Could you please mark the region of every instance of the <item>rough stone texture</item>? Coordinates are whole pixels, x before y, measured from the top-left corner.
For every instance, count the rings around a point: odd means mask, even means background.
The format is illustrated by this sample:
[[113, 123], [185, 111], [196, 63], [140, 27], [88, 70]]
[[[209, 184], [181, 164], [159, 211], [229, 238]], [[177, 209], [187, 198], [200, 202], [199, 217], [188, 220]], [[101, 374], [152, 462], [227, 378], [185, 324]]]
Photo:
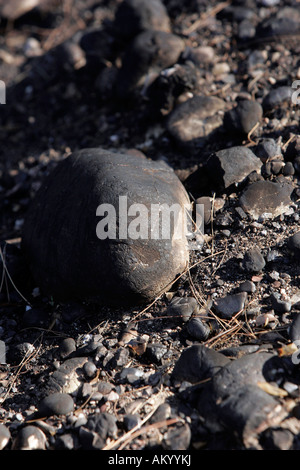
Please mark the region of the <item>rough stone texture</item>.
[[134, 90], [137, 85], [142, 85], [146, 75], [150, 73], [157, 74], [162, 70], [175, 64], [184, 49], [184, 42], [180, 37], [173, 34], [162, 31], [155, 31], [147, 30], [137, 35], [129, 45], [125, 53], [122, 61], [122, 65], [117, 78], [117, 93], [121, 98], [125, 98]]
[[262, 254], [258, 248], [256, 247], [252, 247], [254, 248], [251, 248], [245, 253], [243, 261], [243, 266], [246, 271], [251, 272], [260, 272], [265, 266], [265, 260]]
[[223, 124], [223, 119], [222, 112], [224, 109], [225, 105], [224, 101], [218, 98], [197, 95], [180, 104], [171, 112], [167, 122], [167, 130], [180, 145], [192, 145], [201, 146], [212, 133]]
[[223, 318], [230, 319], [234, 315], [239, 312], [244, 308], [247, 297], [247, 292], [241, 292], [239, 293], [220, 298], [214, 300], [214, 307], [216, 311], [222, 319]]
[[231, 360], [222, 354], [212, 349], [199, 345], [195, 345], [185, 349], [176, 363], [172, 373], [172, 381], [181, 381], [185, 380], [194, 383], [205, 379], [212, 376], [223, 366]]
[[236, 107], [229, 111], [225, 113], [224, 118], [224, 124], [227, 129], [234, 132], [237, 131], [243, 133], [248, 134], [256, 124], [256, 123], [261, 121], [263, 115], [263, 111], [261, 106], [258, 102], [249, 100], [243, 100], [238, 103]]
[[159, 0], [151, 0], [151, 2], [144, 0], [124, 0], [120, 5], [116, 12], [114, 24], [117, 34], [127, 38], [132, 37], [141, 32], [149, 29], [170, 32], [170, 19], [163, 3]]
[[257, 181], [248, 186], [241, 196], [240, 199], [240, 203], [245, 212], [249, 213], [256, 220], [261, 218], [265, 219], [270, 218], [274, 218], [287, 212], [292, 202], [290, 197], [293, 189], [290, 185], [287, 184], [283, 185], [269, 181]]
[[242, 182], [250, 173], [255, 172], [260, 173], [262, 163], [260, 160], [248, 147], [236, 146], [230, 148], [221, 150], [211, 155], [207, 163], [206, 167], [210, 174], [211, 179], [215, 182], [216, 185], [227, 188], [234, 184]]
[[175, 203], [182, 205], [189, 204], [189, 196], [173, 171], [164, 162], [154, 162], [131, 155], [113, 153], [99, 149], [90, 149], [75, 153], [60, 163], [47, 180], [37, 195], [27, 215], [23, 235], [23, 249], [26, 254], [37, 284], [45, 292], [56, 297], [65, 298], [69, 296], [113, 303], [148, 301], [164, 291], [185, 268], [189, 257], [188, 249], [185, 237], [178, 239], [132, 239], [118, 240], [110, 239], [100, 240], [96, 234], [96, 228], [100, 218], [96, 216], [96, 209], [100, 204], [107, 203], [114, 205], [119, 216], [119, 196], [127, 196], [128, 208], [134, 203], [141, 203], [150, 209], [150, 204], [166, 204], [170, 207]]

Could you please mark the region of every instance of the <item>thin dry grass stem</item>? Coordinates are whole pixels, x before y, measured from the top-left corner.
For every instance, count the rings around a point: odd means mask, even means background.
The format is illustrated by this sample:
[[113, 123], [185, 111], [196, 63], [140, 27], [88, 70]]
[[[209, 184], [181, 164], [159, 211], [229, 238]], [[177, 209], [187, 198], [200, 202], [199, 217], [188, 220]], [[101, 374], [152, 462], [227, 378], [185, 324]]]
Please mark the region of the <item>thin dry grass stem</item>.
[[182, 421], [182, 419], [178, 417], [174, 418], [170, 418], [172, 419], [162, 421], [148, 425], [138, 430], [129, 437], [118, 449], [118, 450], [122, 450], [133, 440], [141, 435], [146, 433], [154, 429], [158, 429], [162, 427], [167, 427]]
[[[162, 400], [158, 400], [158, 402], [154, 408], [148, 413], [142, 421], [129, 431], [116, 440], [109, 443], [101, 450], [111, 450], [117, 447], [125, 441], [131, 436], [147, 422], [152, 416], [163, 402], [163, 398]], [[148, 402], [151, 398], [151, 397], [146, 401]]]
[[282, 147], [283, 152], [287, 151], [286, 150], [286, 149], [291, 142], [295, 139], [296, 135], [294, 134], [292, 134], [290, 138], [285, 143]]
[[[141, 311], [134, 316], [131, 321], [133, 322], [139, 317], [149, 310], [160, 298], [164, 292], [176, 282], [184, 275], [192, 269], [203, 262], [212, 257], [212, 255], [210, 255], [206, 257], [200, 260], [199, 260], [192, 265], [188, 265], [186, 269], [179, 275], [169, 285], [165, 287], [159, 295], [146, 307]], [[216, 256], [223, 253], [223, 249], [221, 251], [214, 254], [214, 256]]]
[[253, 134], [259, 125], [259, 120], [252, 128], [249, 132], [247, 136], [247, 138], [249, 142], [251, 145], [255, 145], [257, 143], [251, 139], [252, 134]]
[[184, 35], [189, 35], [195, 31], [200, 27], [206, 24], [208, 18], [214, 16], [225, 8], [231, 4], [231, 1], [224, 1], [226, 2], [222, 2], [211, 8], [202, 14], [199, 19], [194, 22], [191, 26], [184, 31]]
[[[3, 276], [5, 277], [7, 276], [10, 281], [12, 285], [16, 291], [25, 302], [30, 306], [31, 306], [30, 302], [26, 299], [18, 289], [14, 283], [11, 277], [5, 262], [5, 256], [4, 256], [2, 248], [0, 246], [0, 254], [3, 266]], [[7, 290], [8, 288], [7, 282], [6, 281]], [[2, 287], [2, 282], [1, 285]], [[8, 294], [9, 296], [9, 291]]]
[[37, 339], [40, 341], [39, 347], [32, 352], [26, 355], [25, 356], [19, 364], [10, 384], [9, 385], [7, 390], [4, 396], [1, 400], [1, 406], [5, 402], [8, 397], [11, 390], [22, 371], [23, 367], [33, 358], [38, 355], [39, 352], [41, 348], [42, 344], [41, 345], [42, 335], [41, 337]]

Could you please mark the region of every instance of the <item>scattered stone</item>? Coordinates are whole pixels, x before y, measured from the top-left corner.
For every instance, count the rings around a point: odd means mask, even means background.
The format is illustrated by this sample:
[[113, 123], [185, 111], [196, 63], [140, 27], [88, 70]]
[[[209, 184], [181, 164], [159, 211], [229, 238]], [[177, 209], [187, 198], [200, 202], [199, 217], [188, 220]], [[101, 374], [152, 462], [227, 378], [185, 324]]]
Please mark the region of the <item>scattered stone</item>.
[[268, 160], [272, 160], [276, 157], [282, 157], [281, 147], [277, 144], [275, 140], [271, 138], [264, 138], [259, 140], [259, 142], [255, 148], [255, 154], [263, 161], [261, 162], [265, 162]]
[[97, 368], [93, 362], [89, 361], [83, 365], [83, 371], [87, 379], [90, 380], [94, 378], [96, 376], [97, 372]]
[[4, 424], [0, 423], [0, 450], [3, 450], [9, 442], [11, 438], [11, 434], [9, 430]]
[[281, 300], [280, 295], [280, 294], [276, 292], [272, 292], [272, 293], [270, 296], [271, 301], [273, 309], [278, 313], [283, 313], [290, 312], [291, 308], [291, 303], [288, 301]]
[[[204, 218], [204, 224], [207, 225], [211, 222], [211, 219], [215, 217], [216, 213], [223, 208], [225, 202], [224, 199], [220, 198], [212, 198], [207, 196], [203, 196], [196, 199], [195, 204], [201, 206], [203, 206]], [[196, 210], [197, 210], [197, 206], [196, 206]], [[202, 207], [201, 210], [202, 212]]]
[[89, 417], [87, 424], [87, 428], [92, 431], [96, 433], [100, 436], [103, 441], [105, 441], [107, 437], [115, 437], [117, 432], [117, 420], [115, 416], [111, 414], [105, 412], [103, 413], [97, 413]]
[[38, 412], [40, 416], [46, 417], [56, 415], [66, 415], [72, 412], [74, 408], [74, 402], [72, 398], [69, 394], [63, 393], [53, 393], [43, 399], [40, 403], [38, 407]]
[[214, 350], [201, 345], [194, 345], [184, 350], [176, 363], [172, 373], [172, 381], [187, 381], [193, 383], [195, 383], [210, 377], [214, 374], [224, 365], [230, 360], [224, 356], [224, 355]]
[[249, 100], [243, 100], [238, 102], [237, 106], [231, 110], [227, 111], [224, 116], [224, 126], [230, 131], [235, 132], [239, 132], [247, 134], [253, 129], [255, 125], [261, 121], [263, 115], [263, 111], [261, 106], [258, 102]]
[[152, 423], [164, 421], [170, 418], [171, 414], [171, 407], [169, 403], [165, 402], [158, 406], [158, 407], [153, 415], [151, 416], [150, 421]]
[[254, 293], [256, 291], [256, 287], [254, 283], [254, 282], [247, 280], [240, 284], [239, 289], [242, 292], [246, 292], [250, 294]]
[[12, 450], [45, 450], [46, 446], [46, 437], [44, 433], [37, 427], [32, 425], [28, 425], [20, 429], [16, 437], [13, 441]]
[[121, 381], [126, 383], [135, 384], [140, 383], [144, 375], [143, 371], [137, 368], [131, 367], [128, 368], [125, 368], [121, 371], [120, 376]]
[[146, 354], [146, 355], [150, 361], [156, 364], [160, 364], [163, 357], [166, 353], [167, 353], [168, 349], [167, 347], [159, 343], [151, 343], [147, 345]]
[[230, 295], [220, 298], [214, 300], [213, 305], [216, 312], [221, 318], [228, 319], [232, 318], [236, 314], [244, 309], [247, 298], [247, 292], [241, 292], [239, 293]]
[[163, 447], [167, 450], [187, 450], [189, 447], [191, 439], [191, 431], [190, 426], [186, 423], [182, 424], [174, 428], [170, 428], [167, 432], [164, 437], [163, 443]]
[[266, 264], [265, 260], [261, 252], [258, 248], [254, 247], [247, 250], [244, 256], [242, 265], [245, 270], [249, 272], [259, 272], [263, 270]]
[[277, 88], [270, 91], [266, 96], [263, 101], [263, 108], [267, 110], [275, 108], [275, 107], [280, 105], [285, 101], [291, 101], [292, 93], [292, 88], [288, 86], [282, 86]]
[[190, 336], [195, 339], [199, 341], [205, 341], [209, 336], [211, 332], [210, 327], [199, 318], [196, 317], [191, 319], [187, 322], [187, 330]]
[[224, 101], [218, 98], [197, 95], [176, 106], [169, 116], [166, 125], [168, 131], [178, 144], [182, 146], [203, 146], [208, 137], [212, 136], [215, 130], [222, 126], [223, 122], [222, 112], [224, 109], [225, 105]]
[[192, 314], [196, 312], [198, 307], [198, 303], [194, 297], [186, 297], [182, 298], [178, 297], [174, 297], [171, 302], [168, 308], [167, 314], [173, 316], [177, 316], [181, 318], [185, 322], [189, 320], [191, 318]]
[[288, 213], [292, 202], [290, 197], [293, 189], [290, 185], [286, 184], [275, 183], [270, 181], [258, 181], [249, 185], [240, 197], [240, 203], [244, 211], [249, 214], [256, 220], [273, 219], [280, 215]]
[[298, 258], [300, 257], [300, 231], [298, 232], [297, 232], [289, 238], [287, 243], [288, 247], [294, 255]]
[[262, 164], [260, 160], [249, 148], [241, 146], [236, 146], [213, 153], [210, 157], [206, 165], [210, 177], [214, 182], [217, 187], [228, 188], [232, 185], [243, 182], [250, 173], [255, 172], [260, 173]]
[[76, 351], [76, 343], [74, 339], [72, 338], [65, 338], [61, 343], [59, 347], [59, 353], [62, 359], [66, 359], [69, 356], [74, 352]]
[[152, 75], [152, 77], [156, 77], [162, 70], [172, 66], [177, 62], [184, 49], [184, 42], [180, 37], [173, 34], [162, 31], [155, 31], [147, 30], [137, 35], [129, 46], [124, 55], [122, 62], [122, 66], [118, 74], [117, 81], [117, 93], [120, 98], [126, 98], [132, 93], [137, 86], [141, 86], [145, 83], [146, 76]]
[[[88, 149], [73, 154], [59, 164], [39, 191], [27, 215], [23, 235], [23, 249], [27, 256], [34, 276], [42, 290], [56, 297], [90, 299], [95, 301], [121, 304], [152, 300], [160, 293], [167, 289], [177, 276], [187, 265], [189, 255], [186, 237], [152, 239], [131, 239], [128, 235], [130, 224], [125, 223], [126, 239], [99, 239], [95, 233], [100, 219], [96, 217], [96, 211], [100, 204], [111, 204], [119, 214], [119, 197], [129, 195], [126, 209], [139, 202], [147, 207], [151, 204], [164, 203], [171, 205], [178, 203], [183, 208], [185, 204], [190, 204], [187, 193], [175, 174], [165, 163], [152, 161], [125, 154], [117, 154], [99, 149]], [[84, 214], [78, 215], [78, 207], [84, 207]], [[70, 184], [73, 188], [73, 192], [65, 191]], [[119, 227], [119, 216], [115, 223]], [[59, 203], [63, 198], [64, 206]]]
[[141, 423], [141, 418], [136, 414], [128, 414], [124, 416], [124, 421], [123, 419], [124, 426], [126, 431], [130, 431]]
[[118, 34], [126, 38], [130, 38], [145, 30], [155, 30], [169, 32], [171, 31], [170, 20], [167, 11], [163, 3], [159, 0], [154, 0], [150, 2], [146, 0], [124, 0], [119, 6], [116, 12], [113, 26]]
[[262, 439], [264, 444], [264, 448], [270, 450], [289, 450], [292, 448], [294, 439], [294, 434], [287, 429], [283, 429], [279, 427], [280, 428], [270, 428], [263, 433]]

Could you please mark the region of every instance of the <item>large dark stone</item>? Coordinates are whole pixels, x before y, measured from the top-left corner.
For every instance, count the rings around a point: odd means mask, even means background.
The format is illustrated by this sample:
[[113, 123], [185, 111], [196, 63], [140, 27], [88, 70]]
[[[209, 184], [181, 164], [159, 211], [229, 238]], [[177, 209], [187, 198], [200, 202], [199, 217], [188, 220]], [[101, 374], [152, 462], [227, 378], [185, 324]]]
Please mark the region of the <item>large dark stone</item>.
[[[170, 231], [171, 235], [164, 238], [160, 230], [158, 240], [152, 237], [150, 213], [152, 204], [166, 204], [169, 209], [174, 204], [189, 205], [189, 198], [183, 186], [171, 168], [163, 162], [156, 162], [128, 154], [118, 154], [100, 149], [87, 149], [75, 153], [58, 164], [38, 192], [28, 212], [24, 226], [22, 248], [29, 262], [35, 281], [44, 292], [57, 298], [64, 299], [70, 298], [87, 299], [114, 304], [133, 303], [152, 300], [163, 292], [186, 267], [189, 258], [186, 238], [174, 236], [172, 226]], [[120, 239], [119, 232], [121, 221], [119, 214], [119, 196], [127, 196], [127, 205], [128, 209], [135, 203], [141, 203], [148, 209], [148, 237], [135, 239], [130, 235], [124, 239]], [[106, 218], [106, 212], [103, 219], [96, 215], [97, 207], [102, 204], [109, 204], [116, 209], [116, 238], [98, 239], [96, 228], [100, 222]], [[138, 211], [124, 223], [126, 233], [130, 226], [138, 217]]]

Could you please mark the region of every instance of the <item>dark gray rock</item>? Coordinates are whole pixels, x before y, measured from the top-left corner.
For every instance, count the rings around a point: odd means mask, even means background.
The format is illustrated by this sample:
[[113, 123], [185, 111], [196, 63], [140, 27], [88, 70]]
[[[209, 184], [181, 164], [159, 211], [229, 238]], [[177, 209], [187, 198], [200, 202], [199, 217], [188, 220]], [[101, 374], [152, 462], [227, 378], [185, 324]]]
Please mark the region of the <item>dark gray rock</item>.
[[169, 428], [167, 432], [164, 436], [164, 439], [162, 443], [163, 448], [167, 450], [186, 450], [189, 448], [191, 439], [191, 431], [190, 426], [186, 422], [173, 428]]
[[237, 313], [244, 309], [247, 298], [247, 292], [241, 292], [236, 294], [228, 295], [225, 297], [219, 298], [214, 300], [213, 305], [216, 312], [220, 317], [225, 319], [229, 319]]
[[145, 78], [148, 74], [152, 74], [156, 75], [161, 71], [175, 64], [178, 60], [184, 48], [184, 42], [179, 36], [161, 31], [153, 31], [147, 30], [137, 35], [129, 45], [124, 55], [122, 62], [122, 66], [118, 74], [117, 81], [117, 93], [120, 98], [127, 98], [134, 91], [137, 86], [143, 85]]
[[180, 357], [176, 363], [171, 376], [173, 381], [187, 381], [193, 383], [195, 383], [210, 377], [214, 375], [218, 370], [230, 361], [230, 360], [222, 354], [210, 348], [200, 345], [193, 345], [183, 351]]
[[300, 231], [298, 232], [297, 232], [288, 239], [287, 245], [288, 247], [294, 255], [298, 258], [300, 257]]
[[83, 366], [83, 373], [84, 373], [86, 378], [89, 380], [93, 379], [96, 375], [97, 371], [97, 369], [94, 363], [90, 361], [87, 361]]
[[278, 12], [260, 23], [257, 28], [257, 33], [258, 37], [274, 37], [282, 35], [290, 35], [299, 33], [300, 29], [300, 24], [299, 11], [295, 8], [291, 8], [287, 6], [279, 9]]
[[256, 288], [255, 284], [251, 281], [247, 280], [240, 284], [239, 289], [242, 292], [246, 292], [250, 294], [254, 293], [256, 290]]
[[0, 424], [0, 450], [3, 450], [9, 442], [11, 438], [11, 434], [8, 428], [8, 427], [1, 423]]
[[169, 116], [166, 125], [168, 131], [178, 144], [182, 146], [203, 146], [207, 139], [212, 136], [215, 131], [223, 125], [223, 111], [225, 107], [224, 101], [216, 97], [210, 97], [197, 95], [176, 106]]
[[193, 313], [197, 311], [198, 304], [195, 298], [193, 297], [184, 297], [182, 298], [178, 297], [174, 297], [170, 303], [167, 310], [167, 314], [171, 316], [177, 317], [177, 316], [181, 318], [185, 322], [189, 320]]
[[272, 306], [276, 313], [283, 313], [290, 312], [291, 308], [291, 302], [283, 300], [281, 300], [281, 297], [279, 293], [277, 292], [272, 292], [270, 296]]
[[124, 426], [126, 431], [129, 431], [134, 428], [138, 425], [140, 424], [141, 420], [140, 416], [136, 414], [129, 414], [125, 415], [123, 420]]
[[244, 256], [242, 265], [245, 270], [249, 272], [259, 272], [263, 270], [265, 266], [266, 263], [261, 251], [256, 247], [255, 247], [248, 249]]
[[269, 92], [266, 96], [263, 101], [263, 108], [267, 110], [272, 109], [282, 104], [283, 102], [291, 100], [292, 94], [293, 91], [291, 87], [287, 86], [281, 86], [279, 87], [274, 89]]
[[269, 181], [258, 181], [249, 185], [245, 190], [240, 197], [240, 203], [243, 209], [246, 213], [250, 214], [253, 219], [258, 220], [271, 219], [283, 214], [288, 213], [292, 201], [290, 197], [293, 189], [290, 185], [286, 184], [276, 183]]
[[169, 403], [165, 402], [158, 406], [158, 407], [153, 415], [151, 416], [150, 421], [152, 423], [164, 421], [170, 418], [171, 414], [171, 407]]
[[258, 102], [249, 100], [243, 100], [238, 102], [237, 106], [231, 110], [227, 111], [224, 116], [224, 125], [229, 131], [234, 132], [238, 132], [248, 134], [256, 124], [256, 123], [261, 121], [263, 115], [263, 111], [262, 107]]
[[125, 368], [121, 371], [120, 375], [120, 379], [121, 381], [126, 383], [135, 384], [139, 383], [142, 379], [144, 375], [143, 371], [137, 368], [131, 367], [127, 368]]
[[241, 146], [237, 146], [221, 150], [211, 155], [206, 165], [206, 168], [211, 179], [217, 185], [223, 188], [228, 188], [232, 185], [243, 182], [250, 173], [255, 172], [260, 173], [262, 163], [260, 160], [249, 148]]
[[167, 352], [168, 350], [167, 346], [164, 345], [159, 343], [151, 343], [147, 345], [146, 354], [146, 355], [150, 361], [155, 363], [156, 364], [160, 364], [163, 357]]
[[156, 30], [168, 32], [171, 30], [170, 21], [167, 11], [163, 3], [159, 0], [153, 0], [150, 2], [146, 0], [123, 0], [119, 6], [116, 12], [113, 26], [117, 34], [125, 38], [129, 38], [134, 36], [145, 30]]
[[187, 322], [187, 330], [190, 336], [195, 339], [199, 341], [205, 341], [209, 336], [211, 331], [209, 325], [208, 325], [199, 318], [196, 317], [191, 319]]
[[284, 176], [293, 176], [295, 173], [295, 169], [292, 162], [287, 162], [284, 166], [282, 170], [282, 172]]
[[40, 403], [38, 407], [38, 412], [40, 416], [45, 417], [56, 415], [66, 415], [72, 412], [74, 408], [74, 403], [73, 399], [69, 394], [63, 393], [53, 393], [43, 399]]
[[289, 430], [278, 427], [276, 428], [270, 428], [265, 431], [262, 436], [262, 440], [264, 449], [269, 450], [289, 450], [292, 448], [294, 440], [294, 434]]
[[107, 437], [115, 437], [117, 432], [117, 420], [115, 416], [111, 414], [105, 412], [101, 413], [95, 414], [89, 417], [86, 427], [90, 430], [97, 433], [101, 438], [105, 441]]
[[46, 442], [46, 437], [44, 433], [37, 426], [31, 425], [27, 425], [19, 430], [16, 437], [13, 441], [12, 450], [45, 450]]
[[259, 141], [259, 142], [255, 148], [255, 154], [264, 162], [265, 162], [269, 159], [274, 159], [274, 157], [278, 157], [282, 156], [281, 147], [277, 144], [275, 140], [271, 138], [264, 138]]
[[69, 356], [74, 352], [76, 351], [76, 344], [74, 339], [72, 338], [66, 338], [60, 343], [59, 348], [59, 353], [61, 357], [61, 358], [65, 359]]
[[[163, 162], [155, 162], [131, 155], [114, 153], [100, 149], [88, 149], [75, 153], [60, 163], [48, 178], [37, 194], [27, 214], [23, 234], [23, 249], [37, 283], [44, 292], [57, 298], [89, 299], [95, 301], [119, 304], [145, 302], [156, 297], [169, 287], [174, 280], [186, 267], [189, 255], [186, 237], [175, 237], [171, 228], [169, 237], [155, 239], [148, 234], [149, 238], [134, 239], [130, 235], [125, 239], [120, 239], [118, 229], [114, 240], [113, 235], [105, 239], [99, 239], [96, 232], [97, 227], [101, 220], [95, 213], [100, 204], [109, 204], [116, 210], [116, 227], [122, 222], [119, 216], [119, 196], [127, 196], [127, 209], [137, 203], [144, 204], [150, 213], [151, 204], [166, 204], [170, 209], [173, 204], [178, 204], [182, 208], [189, 203], [189, 198], [183, 186], [173, 171]], [[125, 225], [126, 237], [128, 228], [136, 220], [129, 217], [127, 225], [121, 212], [122, 221]]]

